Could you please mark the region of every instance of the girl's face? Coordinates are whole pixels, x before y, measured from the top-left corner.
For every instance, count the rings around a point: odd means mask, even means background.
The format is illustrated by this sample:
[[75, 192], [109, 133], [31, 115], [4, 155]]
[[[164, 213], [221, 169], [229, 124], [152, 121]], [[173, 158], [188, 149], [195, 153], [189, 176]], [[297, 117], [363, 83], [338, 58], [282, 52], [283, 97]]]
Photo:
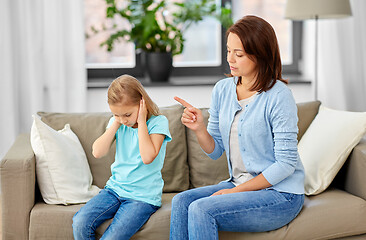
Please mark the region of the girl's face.
[[250, 80], [254, 79], [257, 73], [256, 67], [256, 63], [250, 59], [244, 50], [244, 48], [240, 39], [237, 35], [233, 33], [229, 33], [227, 40], [227, 62], [228, 62], [230, 66], [231, 74], [238, 77], [240, 76]]
[[115, 104], [111, 104], [109, 105], [110, 109], [114, 116], [116, 121], [128, 127], [131, 127], [136, 128], [137, 126], [137, 121], [139, 109], [139, 105], [127, 105], [119, 103]]

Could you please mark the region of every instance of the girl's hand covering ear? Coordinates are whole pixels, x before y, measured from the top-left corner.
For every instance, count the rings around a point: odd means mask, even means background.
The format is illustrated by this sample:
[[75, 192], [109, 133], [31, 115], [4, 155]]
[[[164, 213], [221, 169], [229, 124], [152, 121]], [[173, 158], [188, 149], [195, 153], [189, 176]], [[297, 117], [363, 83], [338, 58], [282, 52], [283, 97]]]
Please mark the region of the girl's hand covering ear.
[[141, 122], [145, 122], [146, 124], [147, 116], [147, 110], [145, 100], [142, 98], [141, 97], [140, 103], [138, 117], [137, 122], [139, 123]]

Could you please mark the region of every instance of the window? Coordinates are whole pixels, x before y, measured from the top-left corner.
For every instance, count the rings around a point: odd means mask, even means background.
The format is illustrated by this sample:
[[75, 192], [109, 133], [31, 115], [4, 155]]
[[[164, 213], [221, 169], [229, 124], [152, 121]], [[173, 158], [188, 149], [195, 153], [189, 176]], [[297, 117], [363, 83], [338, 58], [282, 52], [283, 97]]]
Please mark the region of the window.
[[[86, 67], [88, 71], [88, 79], [95, 78], [114, 78], [125, 73], [140, 77], [144, 76], [142, 53], [136, 53], [132, 43], [120, 42], [112, 52], [107, 52], [106, 48], [102, 48], [98, 45], [106, 38], [106, 34], [102, 32], [94, 35], [90, 26], [94, 26], [98, 29], [104, 28], [107, 29], [114, 23], [105, 21], [105, 1], [85, 0], [85, 26], [86, 32], [89, 36], [86, 40]], [[174, 76], [191, 75], [221, 75], [229, 70], [226, 63], [226, 48], [225, 31], [217, 21], [213, 19], [208, 18], [192, 26], [183, 34], [186, 40], [184, 52], [180, 55], [174, 56], [173, 61], [174, 68], [172, 74]], [[283, 19], [286, 0], [222, 0], [222, 4], [231, 3], [233, 11], [233, 17], [234, 21], [245, 15], [249, 14], [261, 16], [271, 23], [275, 30], [279, 41], [284, 73], [298, 73], [298, 62], [300, 57], [301, 43], [301, 24], [296, 21], [293, 25], [291, 21]], [[128, 23], [121, 19], [117, 19], [116, 24], [128, 27]], [[124, 4], [126, 1], [120, 0], [120, 4]]]
[[[99, 32], [97, 35], [91, 30], [92, 28], [97, 29], [110, 28], [113, 23], [110, 21], [105, 21], [105, 9], [106, 5], [104, 0], [85, 0], [85, 32], [87, 33], [86, 44], [86, 65], [87, 69], [104, 68], [133, 68], [136, 64], [134, 45], [129, 42], [120, 42], [120, 44], [116, 45], [112, 52], [108, 52], [105, 47], [101, 47], [99, 46], [107, 37], [112, 31]], [[128, 22], [123, 19], [117, 19], [119, 20], [114, 22], [121, 27], [127, 27], [129, 26]]]

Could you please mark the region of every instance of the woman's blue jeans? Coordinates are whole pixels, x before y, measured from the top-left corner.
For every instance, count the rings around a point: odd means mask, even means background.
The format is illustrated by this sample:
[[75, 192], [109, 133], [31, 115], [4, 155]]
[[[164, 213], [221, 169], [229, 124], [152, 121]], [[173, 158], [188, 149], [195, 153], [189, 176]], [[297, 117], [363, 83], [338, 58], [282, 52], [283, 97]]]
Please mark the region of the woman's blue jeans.
[[180, 193], [175, 196], [172, 201], [172, 206], [170, 232], [170, 240], [197, 240], [208, 239], [213, 240], [218, 239], [218, 231], [245, 232], [261, 232], [273, 230], [281, 227], [292, 221], [298, 214], [301, 210], [304, 202], [304, 194], [283, 193], [272, 189], [267, 189], [256, 191], [243, 192], [213, 196], [209, 196], [219, 190], [232, 188], [235, 186], [230, 182], [222, 182], [216, 185], [209, 186], [188, 190]]
[[130, 239], [143, 225], [149, 218], [159, 207], [140, 201], [136, 201], [131, 199], [119, 197], [114, 191], [105, 188], [101, 190], [101, 192], [85, 204], [73, 217], [73, 232], [75, 240], [88, 239], [95, 239], [95, 231], [105, 220], [113, 218], [112, 222], [104, 233], [101, 239]]

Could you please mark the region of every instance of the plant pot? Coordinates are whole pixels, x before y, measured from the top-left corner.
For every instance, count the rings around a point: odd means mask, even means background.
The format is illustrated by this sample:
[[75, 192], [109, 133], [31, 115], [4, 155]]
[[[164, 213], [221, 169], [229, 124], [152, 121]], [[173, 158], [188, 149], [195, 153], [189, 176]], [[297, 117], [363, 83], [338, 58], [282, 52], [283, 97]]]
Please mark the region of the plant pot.
[[168, 82], [172, 69], [172, 56], [171, 52], [146, 52], [145, 57], [146, 55], [146, 68], [151, 81], [152, 82]]

